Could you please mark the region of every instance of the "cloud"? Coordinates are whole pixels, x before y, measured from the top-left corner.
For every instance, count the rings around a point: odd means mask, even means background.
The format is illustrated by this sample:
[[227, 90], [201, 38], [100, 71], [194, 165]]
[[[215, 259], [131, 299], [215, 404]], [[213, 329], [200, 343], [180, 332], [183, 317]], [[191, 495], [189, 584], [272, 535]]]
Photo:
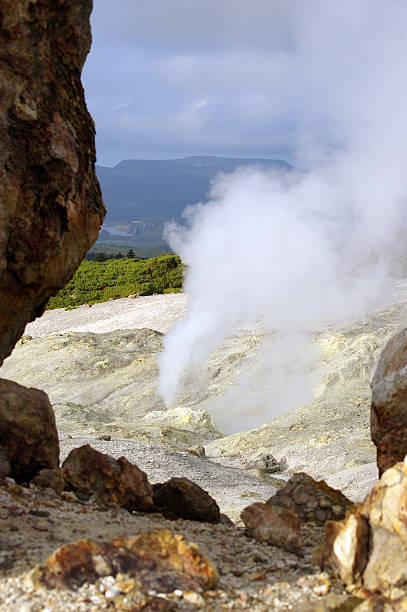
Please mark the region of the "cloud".
[[[386, 52], [396, 56], [398, 49], [390, 49], [389, 36], [398, 44], [406, 21], [406, 8], [401, 1], [391, 0], [384, 5], [376, 0], [359, 0], [342, 2], [309, 0], [295, 3], [282, 3], [276, 0], [255, 0], [249, 3], [242, 0], [177, 0], [121, 1], [120, 7], [105, 0], [96, 0], [92, 19], [94, 43], [86, 67], [84, 78], [88, 103], [96, 121], [98, 156], [103, 163], [148, 150], [153, 154], [159, 152], [212, 153], [255, 156], [283, 153], [301, 164], [310, 159], [301, 150], [312, 146], [316, 138], [329, 150], [343, 147], [349, 121], [363, 121], [363, 115], [357, 119], [348, 94], [360, 96], [368, 105], [373, 102], [366, 97], [372, 76], [369, 71], [379, 70], [386, 86], [393, 76], [387, 57], [380, 57], [381, 41], [386, 36]], [[372, 29], [378, 44], [375, 49], [370, 43]], [[381, 70], [383, 63], [390, 67], [387, 77]], [[208, 102], [203, 108], [196, 107], [203, 98]], [[120, 107], [126, 99], [131, 101], [126, 108]], [[194, 108], [194, 122], [188, 110]], [[401, 18], [399, 22], [392, 17], [396, 14]]]

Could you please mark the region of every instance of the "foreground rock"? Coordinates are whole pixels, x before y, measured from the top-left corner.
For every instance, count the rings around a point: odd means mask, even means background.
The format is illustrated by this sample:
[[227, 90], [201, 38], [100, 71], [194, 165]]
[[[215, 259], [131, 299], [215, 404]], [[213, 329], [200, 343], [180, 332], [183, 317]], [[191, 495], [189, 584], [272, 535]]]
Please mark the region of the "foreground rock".
[[212, 523], [218, 523], [221, 519], [219, 507], [215, 500], [203, 489], [198, 485], [187, 478], [171, 478], [168, 482], [153, 485], [153, 498], [155, 506], [162, 514], [168, 518], [181, 518]]
[[59, 443], [53, 410], [45, 393], [37, 389], [28, 389], [11, 381], [0, 379], [0, 475], [13, 477], [17, 482], [28, 482], [42, 469], [47, 468], [52, 469], [58, 467], [59, 461]]
[[[245, 528], [182, 520], [170, 521], [155, 513], [131, 513], [119, 507], [104, 508], [90, 501], [82, 502], [71, 494], [56, 495], [49, 489], [19, 486], [7, 479], [0, 483], [0, 528], [1, 536], [0, 559], [0, 609], [8, 612], [71, 611], [93, 612], [114, 609], [129, 612], [155, 610], [152, 605], [143, 610], [149, 596], [143, 596], [143, 588], [138, 580], [121, 573], [101, 577], [94, 582], [86, 582], [75, 590], [66, 589], [33, 588], [32, 582], [26, 580], [27, 572], [52, 556], [57, 548], [85, 539], [103, 543], [160, 529], [167, 529], [198, 545], [201, 552], [219, 569], [220, 579], [216, 587], [201, 593], [187, 589], [177, 589], [170, 594], [143, 587], [148, 591], [156, 591], [160, 599], [187, 611], [229, 612], [234, 609], [243, 612], [269, 612], [275, 609], [304, 611], [307, 603], [315, 605], [317, 597], [324, 601], [330, 588], [324, 575], [317, 572], [311, 564], [312, 549], [320, 542], [323, 530], [311, 523], [303, 525], [304, 556], [300, 557], [248, 536]], [[346, 595], [342, 587], [331, 587], [341, 601]], [[131, 604], [134, 608], [124, 602], [129, 592]]]
[[52, 0], [33, 3], [22, 0], [3, 0], [1, 7], [0, 38], [0, 80], [2, 87], [0, 111], [0, 363], [8, 355], [23, 332], [25, 325], [43, 312], [48, 297], [64, 286], [96, 238], [105, 212], [95, 171], [94, 125], [86, 109], [80, 76], [91, 42], [89, 18], [92, 7], [92, 0], [66, 0], [56, 3]]
[[407, 364], [407, 328], [389, 340], [381, 355], [372, 383], [371, 428], [371, 436], [377, 448], [377, 463], [380, 475], [387, 469], [399, 461], [403, 460], [407, 452], [407, 378], [406, 374]]
[[133, 536], [117, 538], [109, 542], [100, 542], [84, 539], [57, 549], [45, 563], [34, 568], [29, 577], [34, 586], [45, 586], [49, 588], [77, 588], [85, 582], [94, 582], [102, 576], [113, 576], [120, 572], [138, 580], [146, 587], [161, 592], [169, 592], [179, 589], [200, 591], [216, 587], [219, 577], [217, 569], [199, 550], [198, 546], [189, 542], [182, 536], [167, 530], [161, 530], [157, 532], [148, 532]]
[[167, 448], [161, 444], [155, 444], [141, 440], [121, 439], [113, 438], [109, 441], [105, 441], [88, 438], [64, 437], [60, 437], [61, 460], [65, 459], [73, 449], [85, 444], [89, 444], [98, 451], [108, 454], [116, 459], [123, 455], [131, 462], [147, 473], [149, 481], [153, 483], [162, 483], [173, 477], [178, 478], [184, 478], [187, 473], [189, 479], [206, 491], [216, 500], [221, 512], [227, 515], [234, 521], [239, 521], [241, 511], [249, 504], [256, 501], [265, 501], [276, 492], [276, 486], [267, 479], [260, 478], [247, 470], [226, 467], [205, 458], [195, 456], [185, 450], [181, 451]]
[[407, 459], [384, 472], [378, 484], [372, 490], [364, 502], [348, 514], [345, 520], [337, 523], [331, 522], [326, 524], [326, 542], [323, 548], [321, 562], [323, 566], [332, 568], [338, 576], [348, 587], [363, 589], [400, 602], [405, 599], [403, 606], [407, 604]]
[[264, 503], [255, 503], [243, 510], [241, 517], [250, 535], [262, 542], [266, 542], [283, 549], [296, 554], [302, 554], [301, 523], [296, 513], [291, 510], [279, 509]]
[[99, 504], [116, 504], [130, 511], [149, 511], [153, 508], [152, 489], [145, 473], [136, 466], [132, 464], [124, 457], [120, 457], [116, 460], [110, 456], [99, 452], [88, 445], [72, 450], [62, 465], [65, 488], [72, 491], [81, 499], [88, 499], [92, 498]]
[[305, 473], [298, 473], [291, 477], [286, 486], [278, 490], [276, 494], [266, 502], [270, 505], [294, 510], [298, 516], [304, 521], [313, 521], [320, 524], [324, 524], [328, 520], [337, 520], [344, 517], [348, 509], [353, 505], [351, 501], [343, 495], [341, 491], [334, 489], [327, 485], [325, 481], [316, 481], [312, 477]]

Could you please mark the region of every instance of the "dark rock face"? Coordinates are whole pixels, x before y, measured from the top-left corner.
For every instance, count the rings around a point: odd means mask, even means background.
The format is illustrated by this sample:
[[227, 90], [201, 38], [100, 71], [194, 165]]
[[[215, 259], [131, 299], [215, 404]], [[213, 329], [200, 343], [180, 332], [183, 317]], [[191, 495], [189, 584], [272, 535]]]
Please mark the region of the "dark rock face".
[[54, 413], [45, 392], [35, 389], [28, 389], [8, 380], [0, 379], [0, 467], [3, 476], [11, 476], [18, 482], [27, 482], [43, 469], [53, 469], [58, 467], [59, 461], [59, 443]]
[[63, 475], [67, 489], [73, 491], [79, 498], [86, 499], [93, 497], [97, 503], [102, 505], [115, 503], [128, 510], [148, 511], [152, 509], [153, 504], [152, 495], [152, 488], [148, 481], [146, 474], [136, 466], [130, 463], [125, 457], [121, 457], [117, 460], [92, 448], [88, 444], [72, 450], [62, 465]]
[[387, 469], [399, 461], [402, 461], [407, 453], [407, 328], [395, 336], [387, 343], [380, 357], [372, 382], [371, 429], [371, 437], [377, 448], [377, 463], [380, 475]]
[[172, 478], [165, 483], [153, 485], [153, 498], [155, 507], [165, 516], [169, 518], [181, 518], [203, 522], [218, 523], [221, 521], [221, 517], [219, 507], [214, 499], [203, 489], [197, 484], [186, 478]]
[[138, 580], [143, 587], [161, 592], [171, 592], [177, 589], [199, 591], [214, 588], [218, 582], [219, 576], [217, 569], [200, 551], [197, 545], [189, 542], [181, 535], [174, 534], [166, 529], [155, 532], [147, 532], [134, 536], [117, 538], [107, 542], [94, 541], [85, 539], [65, 545], [58, 549], [41, 565], [36, 566], [30, 573], [31, 582], [36, 586], [52, 588], [77, 588], [85, 582], [94, 582], [102, 576], [115, 575], [120, 572]]
[[89, 18], [93, 0], [43, 0], [37, 3], [26, 0], [2, 0], [0, 11], [0, 80], [1, 86], [0, 109], [0, 364], [11, 351], [24, 329], [26, 323], [42, 313], [48, 297], [65, 285], [96, 238], [105, 212], [95, 171], [94, 124], [86, 109], [80, 75], [91, 41]]
[[290, 552], [300, 555], [302, 555], [301, 522], [295, 512], [291, 510], [276, 508], [266, 503], [255, 503], [242, 510], [241, 517], [245, 524], [249, 534], [259, 541], [266, 542]]
[[316, 481], [306, 473], [300, 472], [291, 477], [286, 486], [278, 490], [276, 494], [265, 503], [275, 506], [294, 510], [301, 520], [306, 521], [312, 521], [322, 525], [328, 520], [337, 520], [343, 518], [349, 508], [353, 505], [351, 501], [338, 490], [331, 488], [324, 480]]

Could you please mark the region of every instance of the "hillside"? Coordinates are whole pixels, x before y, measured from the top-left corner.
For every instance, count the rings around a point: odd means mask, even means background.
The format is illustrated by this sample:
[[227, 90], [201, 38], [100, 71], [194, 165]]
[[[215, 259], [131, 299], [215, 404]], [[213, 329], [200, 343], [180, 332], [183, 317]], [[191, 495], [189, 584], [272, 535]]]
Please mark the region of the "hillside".
[[291, 166], [284, 161], [265, 159], [240, 159], [205, 156], [197, 156], [181, 159], [159, 160], [124, 160], [112, 168], [97, 166], [97, 173], [102, 189], [103, 196], [107, 211], [105, 222], [99, 237], [100, 242], [119, 242], [130, 246], [141, 247], [158, 246], [163, 243], [162, 238], [163, 222], [172, 219], [178, 219], [186, 206], [207, 200], [211, 182], [219, 172], [231, 172], [240, 166], [257, 165], [261, 167], [290, 170]]
[[50, 298], [47, 305], [47, 309], [62, 308], [71, 308], [85, 304], [91, 304], [134, 295], [147, 295], [176, 292], [181, 291], [183, 280], [181, 259], [177, 256], [170, 254], [144, 260], [139, 260], [132, 258], [110, 259], [106, 261], [83, 261], [69, 282], [57, 295]]

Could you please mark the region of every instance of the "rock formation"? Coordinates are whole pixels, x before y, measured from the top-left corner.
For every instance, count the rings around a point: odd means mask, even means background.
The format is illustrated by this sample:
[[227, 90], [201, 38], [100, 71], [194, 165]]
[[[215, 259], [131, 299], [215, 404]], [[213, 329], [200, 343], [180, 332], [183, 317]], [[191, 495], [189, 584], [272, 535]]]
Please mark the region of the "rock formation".
[[269, 505], [293, 510], [304, 521], [313, 521], [320, 524], [324, 524], [328, 520], [337, 520], [344, 517], [348, 509], [352, 506], [352, 502], [348, 499], [338, 490], [327, 485], [325, 481], [316, 481], [306, 473], [300, 472], [292, 476], [285, 486], [278, 490], [276, 494], [267, 501]]
[[405, 329], [389, 340], [380, 357], [372, 383], [371, 430], [371, 436], [377, 448], [377, 463], [380, 475], [387, 469], [399, 461], [402, 461], [407, 453], [407, 329]]
[[214, 588], [220, 578], [216, 568], [200, 551], [197, 545], [186, 541], [183, 536], [174, 534], [166, 529], [151, 533], [147, 532], [135, 536], [121, 537], [109, 542], [100, 542], [84, 539], [57, 549], [44, 563], [34, 568], [30, 575], [30, 579], [35, 586], [46, 586], [50, 588], [76, 588], [86, 582], [93, 582], [102, 576], [113, 576], [120, 572], [138, 580], [147, 588], [159, 591], [170, 592], [176, 589], [195, 590]]
[[291, 510], [277, 508], [265, 503], [254, 503], [243, 510], [241, 517], [250, 535], [259, 541], [266, 542], [283, 549], [296, 554], [302, 554], [301, 523], [296, 513]]
[[89, 18], [92, 7], [92, 0], [74, 0], [33, 2], [26, 0], [3, 0], [0, 9], [0, 79], [2, 92], [0, 105], [0, 363], [9, 355], [27, 323], [43, 312], [47, 299], [66, 283], [97, 236], [105, 212], [95, 172], [94, 124], [86, 109], [80, 75], [91, 41]]
[[152, 509], [153, 503], [151, 486], [148, 481], [146, 474], [135, 465], [131, 464], [125, 457], [121, 457], [117, 460], [92, 448], [87, 444], [72, 451], [62, 465], [63, 475], [66, 488], [72, 491], [81, 499], [88, 499], [92, 497], [99, 505], [116, 504], [130, 511], [148, 511]]
[[350, 588], [358, 588], [399, 602], [401, 611], [407, 604], [407, 529], [406, 525], [407, 509], [407, 458], [384, 472], [379, 482], [372, 490], [363, 503], [350, 512], [342, 522], [327, 522], [326, 527], [326, 542], [321, 552], [323, 566], [332, 568], [338, 577]]
[[171, 478], [168, 482], [153, 484], [153, 498], [155, 506], [165, 516], [171, 518], [182, 518], [192, 520], [214, 523], [220, 522], [220, 512], [219, 507], [215, 500], [203, 489], [198, 485], [187, 478]]
[[17, 482], [27, 482], [41, 470], [57, 468], [59, 464], [59, 443], [53, 410], [45, 393], [36, 389], [28, 389], [11, 381], [0, 379], [0, 476], [12, 476]]

